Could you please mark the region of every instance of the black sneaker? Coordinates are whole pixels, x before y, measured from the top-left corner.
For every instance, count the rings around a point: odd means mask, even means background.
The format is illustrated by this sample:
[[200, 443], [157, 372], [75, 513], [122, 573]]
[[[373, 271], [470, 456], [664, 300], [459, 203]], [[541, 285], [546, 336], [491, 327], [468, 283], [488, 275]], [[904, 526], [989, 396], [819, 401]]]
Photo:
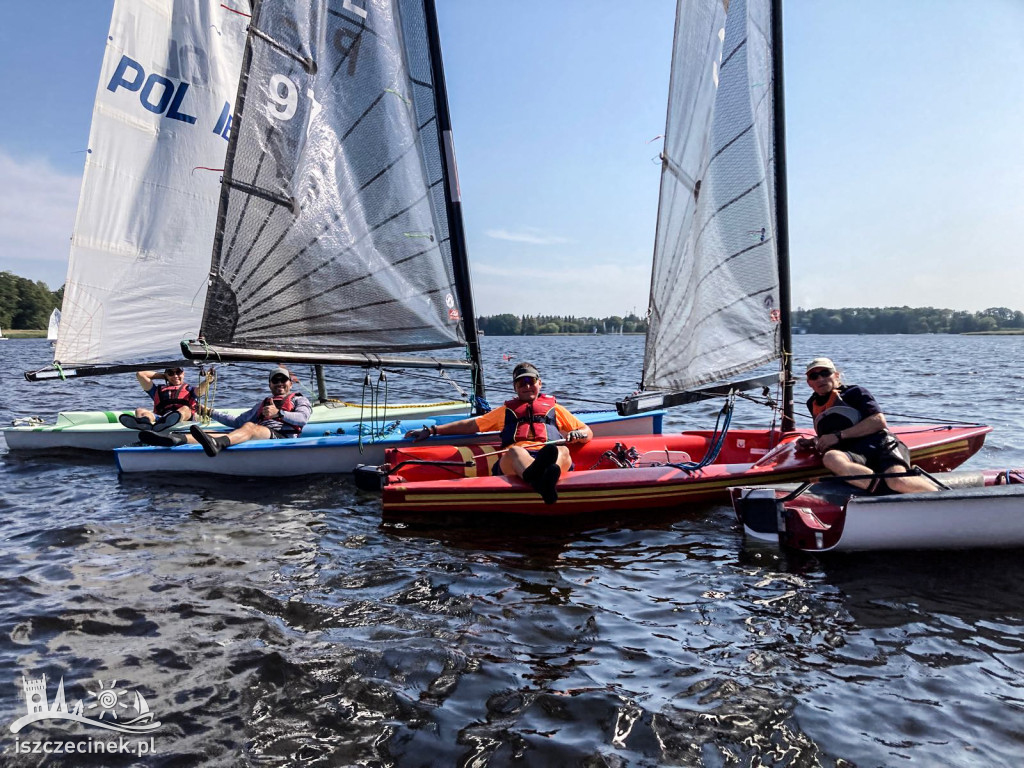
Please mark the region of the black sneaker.
[[181, 412], [174, 410], [160, 417], [150, 428], [156, 433], [164, 432], [176, 425], [181, 421]]
[[210, 457], [215, 457], [224, 448], [228, 447], [230, 444], [226, 435], [221, 435], [215, 436], [202, 430], [198, 425], [192, 425], [189, 430], [190, 433], [203, 448], [206, 454]]
[[175, 433], [165, 434], [161, 434], [150, 431], [140, 431], [139, 438], [141, 442], [149, 446], [171, 448], [186, 444], [187, 440], [184, 435]]
[[153, 429], [154, 424], [147, 419], [141, 419], [131, 414], [124, 413], [119, 416], [118, 420], [121, 425], [129, 429], [141, 431]]
[[546, 504], [553, 504], [557, 502], [558, 498], [558, 494], [556, 486], [561, 474], [561, 468], [556, 464], [546, 467], [541, 477], [534, 485], [535, 490], [541, 495]]

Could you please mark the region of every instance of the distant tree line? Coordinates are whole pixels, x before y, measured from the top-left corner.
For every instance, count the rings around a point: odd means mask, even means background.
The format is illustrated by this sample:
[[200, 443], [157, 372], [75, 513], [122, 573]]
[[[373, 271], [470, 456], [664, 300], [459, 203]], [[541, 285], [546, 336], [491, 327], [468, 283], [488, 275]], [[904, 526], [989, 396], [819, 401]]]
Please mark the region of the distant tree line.
[[50, 291], [47, 285], [41, 281], [33, 282], [4, 270], [0, 275], [0, 330], [46, 330], [52, 310], [61, 306], [63, 295], [63, 286], [56, 292]]
[[[791, 314], [794, 331], [815, 334], [879, 334], [962, 333], [1024, 330], [1024, 313], [1003, 307], [991, 308], [975, 313], [947, 309], [899, 307], [886, 308], [798, 309]], [[633, 314], [600, 318], [590, 317], [500, 314], [478, 317], [478, 328], [488, 335], [534, 335], [576, 333], [591, 334], [646, 333], [648, 321]]]
[[811, 334], [897, 334], [990, 332], [1004, 330], [1012, 331], [1024, 329], [1024, 312], [1011, 310], [1004, 307], [991, 308], [975, 313], [947, 309], [898, 307], [881, 308], [856, 308], [795, 310], [792, 314], [792, 324], [795, 328]]
[[493, 316], [478, 317], [478, 328], [488, 335], [534, 335], [575, 333], [586, 334], [598, 334], [643, 333], [647, 332], [647, 321], [633, 314], [625, 316], [611, 316], [602, 318], [588, 317], [541, 315], [531, 316], [519, 316], [512, 314], [501, 314]]

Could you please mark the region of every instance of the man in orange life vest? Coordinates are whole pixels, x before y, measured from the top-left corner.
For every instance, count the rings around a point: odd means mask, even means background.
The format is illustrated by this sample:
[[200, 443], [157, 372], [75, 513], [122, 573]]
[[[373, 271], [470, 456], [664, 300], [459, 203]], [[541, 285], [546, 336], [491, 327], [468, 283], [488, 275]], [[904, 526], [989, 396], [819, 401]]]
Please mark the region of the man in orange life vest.
[[[148, 396], [153, 399], [153, 409], [137, 408], [134, 414], [121, 414], [118, 421], [128, 429], [164, 431], [181, 421], [189, 421], [198, 408], [198, 399], [205, 394], [214, 371], [209, 371], [197, 389], [185, 383], [183, 369], [179, 367], [165, 369], [162, 373], [151, 371], [141, 371], [136, 374], [138, 382]], [[157, 382], [161, 379], [167, 383], [161, 384]]]
[[279, 367], [270, 371], [269, 380], [271, 396], [262, 400], [247, 411], [237, 416], [214, 410], [208, 414], [215, 420], [234, 429], [226, 434], [205, 432], [197, 425], [191, 425], [189, 437], [175, 433], [161, 434], [150, 432], [140, 432], [140, 440], [149, 445], [164, 447], [172, 447], [186, 443], [201, 444], [208, 456], [214, 457], [223, 449], [253, 439], [290, 438], [298, 436], [307, 422], [312, 412], [312, 403], [298, 391], [292, 392], [292, 376], [287, 369]]
[[572, 465], [571, 454], [564, 444], [554, 445], [552, 441], [561, 441], [563, 435], [567, 443], [585, 443], [593, 437], [591, 429], [563, 407], [556, 404], [554, 397], [541, 394], [542, 379], [533, 363], [523, 362], [515, 366], [512, 377], [517, 398], [506, 401], [503, 406], [492, 410], [482, 416], [408, 432], [406, 436], [418, 441], [434, 435], [457, 435], [500, 430], [502, 446], [507, 448], [495, 468], [496, 474], [517, 475], [528, 483], [550, 504], [557, 501], [556, 485], [562, 473], [569, 471]]
[[[813, 448], [823, 455], [823, 465], [838, 476], [900, 473], [910, 469], [909, 451], [906, 446], [888, 431], [885, 416], [869, 391], [857, 385], [842, 385], [840, 373], [829, 358], [819, 357], [811, 361], [807, 368], [807, 381], [814, 393], [807, 401], [818, 437], [799, 441], [802, 448]], [[885, 486], [895, 493], [908, 493], [937, 490], [934, 484], [924, 477], [909, 476], [901, 477], [849, 480], [851, 484], [874, 493]]]

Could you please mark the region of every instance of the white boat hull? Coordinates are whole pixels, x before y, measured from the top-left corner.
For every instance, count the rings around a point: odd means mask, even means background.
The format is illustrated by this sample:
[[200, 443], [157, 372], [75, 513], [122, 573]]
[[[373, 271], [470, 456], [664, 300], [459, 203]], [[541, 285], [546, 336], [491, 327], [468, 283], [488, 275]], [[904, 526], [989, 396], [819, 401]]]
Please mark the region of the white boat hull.
[[842, 535], [831, 551], [912, 549], [940, 549], [1018, 547], [1024, 546], [1024, 485], [1008, 485], [917, 494], [879, 497], [854, 497], [847, 505]]
[[[12, 426], [1, 430], [9, 449], [13, 451], [49, 451], [72, 450], [110, 451], [138, 443], [138, 432], [122, 427], [117, 419], [120, 414], [134, 412], [133, 410], [115, 411], [61, 412], [53, 425]], [[436, 403], [419, 403], [403, 404], [372, 412], [354, 406], [328, 403], [315, 405], [309, 425], [329, 425], [324, 428], [336, 431], [338, 423], [353, 425], [372, 421], [373, 425], [382, 425], [398, 420], [428, 419], [438, 417], [462, 418], [469, 414], [469, 404], [452, 401]], [[213, 430], [221, 429], [220, 425], [212, 424], [205, 427]], [[224, 409], [229, 413], [241, 413], [243, 409]], [[187, 422], [175, 431], [179, 431], [189, 428]], [[314, 430], [306, 433], [316, 435]]]
[[884, 550], [993, 548], [1024, 547], [1024, 474], [1019, 470], [984, 470], [937, 473], [933, 476], [946, 487], [940, 491], [873, 497], [837, 481], [820, 481], [812, 486], [736, 487], [730, 489], [733, 505], [748, 540], [809, 552]]
[[[199, 445], [192, 445], [168, 448], [131, 447], [118, 449], [115, 453], [119, 469], [124, 474], [148, 473], [156, 475], [171, 473], [194, 473], [261, 478], [350, 473], [360, 464], [376, 465], [385, 463], [385, 450], [401, 445], [408, 445], [411, 441], [398, 437], [372, 441], [346, 435], [307, 437], [290, 439], [254, 440], [223, 450], [215, 457], [208, 457]], [[619, 417], [613, 412], [577, 414], [599, 436], [613, 436], [643, 433], [660, 433], [663, 412], [652, 412], [630, 417]], [[446, 443], [458, 444], [498, 443], [497, 433], [444, 438]]]

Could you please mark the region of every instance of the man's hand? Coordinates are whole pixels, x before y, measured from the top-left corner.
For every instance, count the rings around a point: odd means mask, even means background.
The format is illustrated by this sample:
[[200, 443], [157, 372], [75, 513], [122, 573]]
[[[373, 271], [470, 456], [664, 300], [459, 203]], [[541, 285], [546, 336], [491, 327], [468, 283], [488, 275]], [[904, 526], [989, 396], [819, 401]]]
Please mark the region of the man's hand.
[[406, 439], [411, 439], [417, 442], [425, 440], [432, 434], [429, 428], [425, 428], [423, 429], [408, 431], [405, 435]]
[[571, 430], [566, 437], [567, 442], [571, 443], [580, 442], [586, 442], [589, 438], [588, 434], [584, 431], [580, 430]]

